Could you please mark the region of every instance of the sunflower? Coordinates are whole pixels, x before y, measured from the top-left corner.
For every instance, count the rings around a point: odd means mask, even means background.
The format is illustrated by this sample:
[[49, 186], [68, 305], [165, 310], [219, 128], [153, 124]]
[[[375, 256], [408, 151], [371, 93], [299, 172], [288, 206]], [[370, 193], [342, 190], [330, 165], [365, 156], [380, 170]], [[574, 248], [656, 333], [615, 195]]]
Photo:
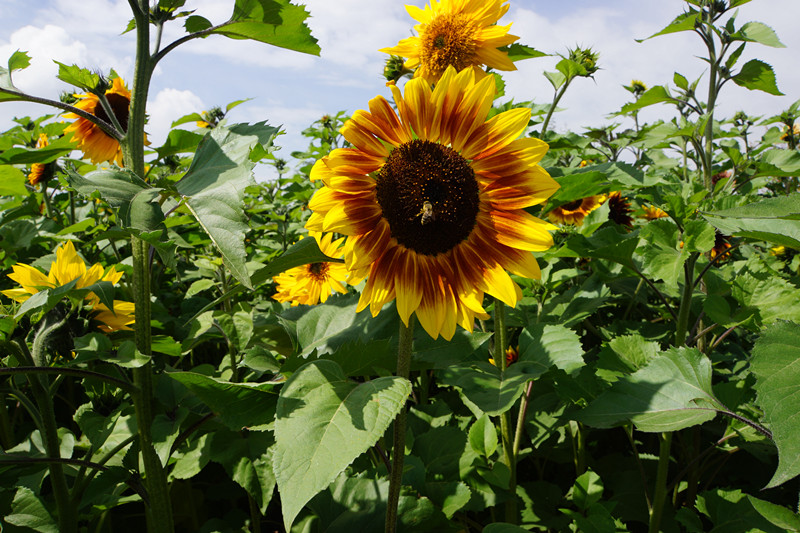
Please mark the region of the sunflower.
[[[53, 163], [33, 163], [28, 177], [28, 182], [33, 186], [37, 185], [37, 184], [46, 182], [53, 176]], [[40, 149], [49, 146], [49, 141], [47, 136], [45, 133], [41, 133], [37, 141], [36, 148]]]
[[421, 77], [431, 82], [437, 82], [448, 66], [452, 66], [458, 71], [471, 67], [484, 65], [498, 70], [511, 71], [517, 69], [506, 52], [497, 49], [513, 43], [520, 38], [508, 33], [511, 25], [502, 26], [495, 24], [509, 10], [509, 5], [502, 0], [431, 0], [430, 5], [422, 9], [412, 5], [405, 5], [410, 16], [420, 23], [414, 27], [419, 36], [403, 39], [395, 47], [379, 49], [379, 51], [407, 58], [404, 67], [415, 70], [414, 77]]
[[358, 110], [340, 131], [354, 148], [336, 149], [313, 165], [310, 179], [324, 182], [308, 204], [314, 212], [305, 226], [312, 231], [335, 231], [347, 236], [344, 248], [348, 269], [370, 268], [357, 310], [369, 307], [373, 316], [396, 297], [398, 313], [406, 326], [413, 312], [430, 336], [451, 339], [458, 323], [471, 332], [475, 318], [489, 318], [481, 303], [486, 292], [513, 307], [521, 297], [521, 290], [506, 271], [533, 279], [541, 276], [532, 252], [551, 248], [553, 226], [528, 214], [524, 208], [544, 202], [559, 186], [538, 164], [549, 146], [537, 138], [518, 138], [527, 129], [530, 109], [512, 109], [486, 120], [495, 92], [494, 78], [469, 69], [459, 72], [449, 66], [434, 89], [422, 78], [410, 80], [403, 96], [397, 86], [390, 86], [398, 112], [381, 95], [369, 101], [369, 111]]
[[649, 220], [654, 220], [660, 218], [664, 218], [669, 216], [666, 212], [659, 208], [654, 206], [644, 206], [644, 211], [641, 217]]
[[[332, 292], [347, 293], [344, 283], [348, 281], [353, 284], [358, 283], [357, 273], [351, 273], [343, 263], [323, 262], [317, 262], [292, 268], [274, 277], [273, 281], [278, 284], [277, 291], [273, 298], [281, 302], [291, 302], [292, 307], [300, 304], [315, 305], [320, 302], [325, 302]], [[330, 257], [341, 258], [344, 252], [342, 248], [343, 238], [332, 241], [332, 234], [321, 235], [316, 232], [309, 232], [316, 239], [321, 251]]]
[[[510, 366], [513, 363], [517, 361], [519, 357], [518, 348], [513, 346], [508, 346], [505, 351], [506, 363], [506, 367]], [[489, 358], [489, 362], [493, 365], [498, 366], [493, 358]]]
[[[6, 296], [18, 302], [24, 302], [39, 291], [65, 285], [77, 279], [75, 287], [79, 289], [90, 286], [99, 281], [107, 281], [115, 285], [121, 278], [123, 272], [117, 272], [113, 266], [106, 271], [100, 264], [95, 264], [87, 269], [86, 263], [78, 256], [72, 243], [68, 241], [56, 250], [56, 260], [52, 263], [49, 271], [46, 275], [32, 266], [19, 263], [13, 266], [13, 273], [7, 276], [21, 285], [17, 288], [1, 291]], [[114, 312], [100, 302], [100, 298], [90, 291], [85, 297], [94, 312], [99, 312], [94, 318], [101, 322], [100, 329], [107, 332], [119, 329], [129, 329], [128, 325], [134, 322], [133, 303], [114, 300]]]
[[728, 240], [728, 236], [722, 234], [716, 231], [714, 245], [710, 252], [710, 259], [713, 260], [719, 256], [719, 261], [721, 261], [730, 258], [730, 253], [728, 250], [732, 247]]
[[606, 198], [605, 195], [596, 195], [572, 201], [555, 208], [548, 213], [548, 217], [551, 222], [563, 224], [571, 224], [577, 226], [581, 226], [585, 217], [591, 212], [600, 207]]
[[[64, 118], [73, 118], [78, 119], [65, 129], [65, 133], [72, 132], [78, 148], [95, 164], [114, 161], [119, 167], [123, 165], [122, 152], [118, 141], [107, 134], [97, 125], [73, 113], [65, 113]], [[110, 88], [106, 90], [105, 95], [117, 120], [124, 130], [127, 130], [131, 94], [122, 79], [118, 77], [113, 80]], [[79, 100], [73, 105], [107, 122], [111, 122], [101, 104], [97, 95], [90, 93], [73, 95]]]
[[633, 224], [633, 219], [630, 215], [631, 212], [630, 203], [628, 199], [621, 196], [620, 191], [616, 191], [609, 194], [608, 198], [609, 210], [609, 219], [619, 225], [632, 228]]

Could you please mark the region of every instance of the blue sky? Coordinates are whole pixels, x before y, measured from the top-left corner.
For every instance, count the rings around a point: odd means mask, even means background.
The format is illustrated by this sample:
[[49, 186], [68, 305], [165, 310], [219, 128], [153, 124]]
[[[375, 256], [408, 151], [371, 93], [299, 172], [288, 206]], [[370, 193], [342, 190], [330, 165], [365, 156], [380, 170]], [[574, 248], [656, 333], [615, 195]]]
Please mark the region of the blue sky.
[[[304, 148], [308, 142], [299, 133], [324, 114], [365, 108], [370, 97], [390, 94], [381, 76], [385, 55], [376, 51], [410, 35], [413, 23], [402, 4], [424, 5], [423, 0], [308, 0], [309, 24], [323, 51], [319, 58], [246, 41], [236, 41], [217, 36], [184, 44], [164, 59], [155, 74], [148, 101], [148, 134], [155, 147], [163, 142], [171, 122], [182, 115], [245, 98], [253, 98], [230, 113], [231, 122], [267, 121], [284, 127], [286, 134], [279, 139], [280, 155], [288, 159], [290, 151]], [[579, 131], [611, 122], [607, 115], [629, 100], [630, 94], [621, 87], [636, 77], [649, 86], [670, 83], [676, 69], [692, 80], [703, 73], [705, 64], [696, 57], [704, 53], [699, 37], [689, 32], [659, 37], [640, 44], [633, 40], [654, 34], [682, 12], [685, 4], [679, 0], [510, 0], [511, 8], [501, 23], [513, 22], [511, 33], [520, 36], [520, 42], [554, 55], [576, 45], [589, 46], [600, 52], [600, 70], [593, 80], [580, 79], [572, 86], [559, 106], [567, 110], [554, 116], [554, 129]], [[106, 71], [112, 67], [126, 79], [131, 77], [134, 49], [133, 34], [119, 35], [131, 17], [127, 0], [82, 0], [78, 9], [74, 0], [3, 0], [0, 22], [0, 54], [4, 59], [17, 49], [27, 50], [33, 59], [31, 67], [15, 76], [15, 85], [33, 94], [55, 98], [66, 86], [54, 78], [57, 69], [52, 59]], [[776, 49], [749, 43], [742, 60], [761, 58], [776, 67], [778, 85], [787, 96], [777, 97], [727, 84], [721, 97], [720, 116], [730, 116], [739, 109], [755, 115], [775, 115], [800, 97], [798, 67], [800, 0], [754, 0], [740, 8], [738, 24], [756, 19], [773, 27], [787, 48]], [[553, 90], [541, 73], [554, 67], [558, 56], [521, 61], [517, 71], [505, 74], [508, 97], [549, 104]], [[187, 0], [185, 9], [193, 9], [215, 22], [227, 20], [233, 1]], [[49, 109], [35, 104], [0, 103], [0, 128], [7, 129], [13, 116], [48, 114]], [[642, 120], [671, 117], [670, 108], [658, 105], [643, 111]], [[168, 26], [164, 41], [169, 42], [183, 34], [179, 23]]]

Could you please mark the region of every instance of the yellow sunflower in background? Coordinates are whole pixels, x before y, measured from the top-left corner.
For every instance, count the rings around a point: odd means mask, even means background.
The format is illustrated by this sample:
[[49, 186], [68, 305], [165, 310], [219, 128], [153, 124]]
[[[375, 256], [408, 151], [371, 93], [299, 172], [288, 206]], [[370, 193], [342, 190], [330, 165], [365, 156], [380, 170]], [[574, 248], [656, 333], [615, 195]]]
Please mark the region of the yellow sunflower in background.
[[[277, 291], [273, 298], [280, 302], [291, 302], [291, 306], [304, 305], [315, 305], [320, 302], [325, 302], [333, 292], [346, 293], [345, 283], [349, 281], [352, 285], [358, 283], [357, 273], [349, 271], [344, 263], [318, 262], [292, 268], [274, 277], [273, 281], [278, 284]], [[321, 251], [327, 256], [340, 259], [344, 253], [342, 248], [343, 238], [332, 241], [332, 234], [322, 235], [316, 231], [309, 234], [316, 239]]]
[[407, 325], [413, 312], [431, 337], [453, 338], [457, 323], [471, 332], [475, 318], [489, 318], [482, 305], [485, 292], [513, 307], [521, 297], [521, 290], [505, 270], [529, 278], [540, 278], [540, 271], [531, 251], [543, 251], [552, 246], [551, 225], [526, 213], [525, 208], [545, 201], [559, 186], [538, 163], [549, 147], [539, 139], [521, 136], [527, 127], [531, 110], [522, 108], [506, 111], [486, 120], [496, 90], [493, 76], [478, 76], [472, 68], [458, 73], [450, 66], [433, 89], [422, 77], [407, 82], [404, 96], [396, 86], [390, 86], [398, 112], [381, 95], [369, 101], [369, 111], [357, 110], [340, 131], [353, 148], [336, 149], [313, 165], [310, 179], [324, 182], [308, 204], [314, 212], [305, 226], [310, 230], [346, 234], [345, 261], [349, 269], [368, 268], [368, 278], [357, 307], [359, 311], [369, 306], [373, 317], [394, 298], [401, 319]]
[[554, 223], [567, 224], [578, 226], [582, 225], [585, 217], [591, 212], [600, 207], [607, 197], [604, 195], [595, 195], [572, 201], [555, 208], [548, 213], [549, 220]]
[[497, 49], [511, 44], [520, 38], [508, 33], [511, 25], [502, 26], [495, 24], [509, 10], [509, 5], [502, 0], [431, 0], [430, 5], [422, 9], [412, 5], [405, 5], [409, 15], [420, 23], [414, 26], [418, 36], [403, 39], [394, 47], [380, 49], [379, 51], [407, 58], [404, 66], [415, 71], [414, 77], [421, 77], [431, 82], [437, 82], [448, 66], [452, 66], [458, 71], [471, 67], [484, 65], [498, 70], [509, 71], [516, 70], [514, 63], [510, 60], [507, 53]]
[[661, 209], [657, 207], [648, 205], [643, 207], [644, 211], [640, 217], [649, 220], [654, 220], [660, 218], [664, 218], [669, 216], [666, 212]]
[[[17, 288], [1, 291], [6, 296], [17, 302], [25, 302], [33, 295], [43, 290], [65, 285], [77, 279], [76, 288], [87, 287], [99, 281], [107, 281], [115, 284], [121, 279], [123, 272], [117, 272], [113, 266], [106, 271], [100, 264], [95, 264], [87, 269], [86, 263], [77, 254], [71, 240], [56, 249], [56, 260], [52, 263], [49, 271], [46, 275], [35, 267], [19, 263], [13, 266], [13, 273], [7, 276], [21, 285]], [[109, 332], [121, 329], [132, 329], [127, 326], [134, 323], [133, 303], [114, 300], [114, 312], [100, 302], [100, 298], [91, 291], [85, 297], [96, 314], [93, 318], [101, 323], [99, 327], [104, 331]]]
[[[52, 177], [53, 171], [52, 172], [53, 163], [33, 163], [28, 177], [28, 181], [30, 185], [34, 186], [40, 183], [48, 181]], [[40, 149], [48, 146], [49, 142], [48, 137], [45, 133], [41, 133], [37, 141], [36, 148]]]
[[[117, 140], [109, 136], [97, 125], [73, 113], [65, 113], [64, 118], [73, 118], [78, 119], [65, 129], [65, 133], [73, 133], [73, 139], [77, 142], [77, 146], [92, 163], [114, 162], [121, 167], [123, 163], [121, 148]], [[118, 77], [112, 80], [112, 85], [105, 93], [114, 114], [123, 129], [127, 130], [131, 94], [122, 79]], [[79, 100], [73, 105], [109, 123], [111, 121], [102, 106], [97, 95], [90, 93], [73, 95]]]

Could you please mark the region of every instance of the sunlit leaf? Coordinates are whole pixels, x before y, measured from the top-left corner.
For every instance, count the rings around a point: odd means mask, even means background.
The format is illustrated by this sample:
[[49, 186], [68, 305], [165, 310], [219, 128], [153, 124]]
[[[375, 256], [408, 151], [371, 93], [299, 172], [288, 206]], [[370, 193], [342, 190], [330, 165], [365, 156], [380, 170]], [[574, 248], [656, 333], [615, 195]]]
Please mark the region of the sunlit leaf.
[[576, 415], [576, 419], [592, 426], [603, 428], [633, 422], [639, 430], [647, 432], [673, 431], [703, 423], [714, 418], [718, 403], [711, 389], [711, 361], [694, 347], [669, 350], [652, 359], [645, 367], [613, 384], [610, 389], [602, 394]]
[[25, 186], [26, 181], [26, 177], [21, 170], [10, 165], [0, 165], [0, 196], [24, 196], [28, 194], [28, 190]]
[[540, 51], [528, 46], [516, 43], [513, 43], [507, 47], [507, 51], [509, 59], [514, 62], [526, 59], [548, 56], [549, 54]]
[[800, 248], [800, 194], [796, 193], [790, 195], [766, 199], [739, 207], [712, 212], [701, 213], [704, 218], [724, 234], [758, 240], [762, 240], [795, 248]]
[[660, 31], [644, 39], [635, 39], [639, 42], [658, 36], [673, 33], [693, 30], [700, 20], [700, 13], [694, 9], [690, 9], [689, 11], [682, 14], [675, 18], [670, 24]]
[[773, 29], [767, 25], [760, 22], [748, 22], [741, 27], [738, 31], [731, 35], [732, 40], [741, 40], [751, 42], [756, 42], [768, 46], [778, 48], [785, 48], [785, 45], [782, 43]]
[[302, 507], [315, 495], [327, 487], [350, 463], [378, 440], [403, 407], [411, 389], [410, 381], [397, 377], [384, 377], [361, 383], [350, 382], [336, 363], [322, 360], [310, 363], [295, 372], [281, 389], [275, 424], [276, 447], [273, 457], [273, 466], [281, 496], [284, 524], [288, 530]]
[[41, 500], [28, 487], [19, 487], [11, 504], [11, 514], [5, 516], [3, 520], [10, 524], [42, 533], [59, 533], [59, 528], [55, 521]]

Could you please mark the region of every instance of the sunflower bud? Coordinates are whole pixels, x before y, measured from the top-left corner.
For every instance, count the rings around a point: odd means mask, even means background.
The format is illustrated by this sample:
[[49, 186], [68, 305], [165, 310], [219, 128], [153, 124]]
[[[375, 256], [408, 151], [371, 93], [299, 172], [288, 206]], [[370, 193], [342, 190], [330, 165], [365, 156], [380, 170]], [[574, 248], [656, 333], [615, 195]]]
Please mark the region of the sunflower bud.
[[386, 61], [383, 71], [383, 75], [388, 82], [396, 82], [403, 76], [412, 72], [411, 70], [405, 67], [405, 62], [403, 58], [392, 54]]
[[631, 81], [630, 86], [624, 87], [631, 92], [636, 96], [640, 96], [647, 91], [647, 86], [641, 81], [635, 79]]
[[105, 77], [101, 74], [98, 73], [98, 83], [92, 88], [86, 88], [89, 92], [98, 96], [104, 96], [111, 87], [111, 82]]
[[590, 77], [600, 68], [596, 65], [599, 58], [599, 54], [591, 50], [591, 48], [579, 48], [579, 47], [569, 51], [569, 59], [581, 65], [585, 69], [586, 73], [581, 76]]

